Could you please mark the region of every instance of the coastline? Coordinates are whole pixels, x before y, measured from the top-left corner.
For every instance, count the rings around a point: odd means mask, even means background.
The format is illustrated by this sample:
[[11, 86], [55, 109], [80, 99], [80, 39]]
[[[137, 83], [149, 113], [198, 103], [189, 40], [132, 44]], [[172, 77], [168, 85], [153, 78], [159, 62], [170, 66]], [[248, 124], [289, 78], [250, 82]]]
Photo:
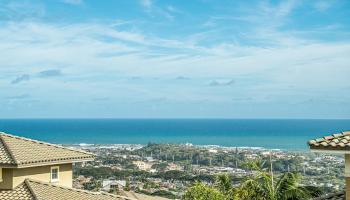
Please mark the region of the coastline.
[[77, 144], [81, 143], [94, 144], [133, 144], [162, 143], [172, 143], [176, 144], [191, 143], [194, 145], [216, 145], [224, 147], [243, 147], [291, 150], [303, 151], [308, 149], [307, 142], [311, 139], [317, 138], [323, 135], [327, 135], [347, 130], [350, 120], [319, 120], [255, 119], [18, 119], [6, 120], [0, 119], [0, 130], [9, 134], [14, 133], [20, 136], [46, 141], [53, 143], [68, 144]]
[[[150, 144], [169, 145], [182, 146], [187, 147], [191, 147], [199, 149], [214, 150], [229, 151], [242, 150], [263, 151], [279, 152], [300, 153], [306, 153], [310, 152], [308, 148], [302, 149], [292, 149], [270, 148], [260, 147], [238, 146], [232, 146], [210, 145], [197, 145], [190, 143], [152, 143]], [[121, 144], [96, 144], [81, 143], [77, 144], [61, 144], [59, 145], [70, 147], [81, 149], [92, 149], [96, 148], [103, 149], [127, 150], [137, 150], [147, 146], [147, 144], [125, 144], [127, 143]]]

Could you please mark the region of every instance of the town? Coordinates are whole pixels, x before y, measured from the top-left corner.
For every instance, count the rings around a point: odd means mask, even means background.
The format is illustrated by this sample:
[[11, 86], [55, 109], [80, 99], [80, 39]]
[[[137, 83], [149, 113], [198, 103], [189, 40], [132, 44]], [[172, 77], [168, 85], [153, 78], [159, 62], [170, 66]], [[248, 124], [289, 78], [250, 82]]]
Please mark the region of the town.
[[137, 194], [162, 197], [170, 199], [179, 199], [190, 185], [197, 181], [203, 182], [207, 184], [212, 184], [216, 176], [222, 174], [227, 174], [232, 178], [234, 185], [238, 185], [243, 179], [257, 172], [248, 166], [250, 162], [255, 162], [259, 164], [261, 168], [268, 170], [271, 165], [273, 173], [277, 175], [287, 172], [296, 172], [302, 175], [302, 184], [306, 186], [316, 188], [324, 193], [339, 191], [344, 189], [343, 175], [344, 159], [342, 155], [336, 155], [313, 153], [306, 151], [291, 151], [275, 149], [254, 148], [246, 147], [225, 147], [210, 145], [203, 146], [188, 144], [158, 144], [150, 143], [146, 145], [126, 144], [96, 145], [92, 144], [68, 145], [71, 147], [92, 152], [98, 156], [95, 161], [75, 165], [74, 169], [74, 187], [94, 191], [102, 191], [127, 196], [131, 196]]

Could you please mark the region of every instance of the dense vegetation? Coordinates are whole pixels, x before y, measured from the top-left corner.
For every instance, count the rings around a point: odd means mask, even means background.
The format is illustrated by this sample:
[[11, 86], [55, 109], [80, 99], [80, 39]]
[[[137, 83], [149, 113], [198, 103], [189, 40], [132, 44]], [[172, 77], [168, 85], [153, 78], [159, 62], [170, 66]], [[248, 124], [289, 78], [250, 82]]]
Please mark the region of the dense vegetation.
[[259, 173], [246, 179], [237, 187], [233, 187], [231, 178], [226, 175], [221, 175], [216, 178], [215, 184], [211, 185], [206, 185], [200, 182], [193, 183], [193, 186], [189, 187], [183, 197], [183, 200], [253, 200], [301, 200], [308, 199], [319, 196], [322, 192], [316, 188], [310, 187], [305, 187], [300, 185], [300, 175], [295, 173], [288, 172], [283, 174], [276, 180], [274, 180], [272, 175], [263, 171], [259, 171]]

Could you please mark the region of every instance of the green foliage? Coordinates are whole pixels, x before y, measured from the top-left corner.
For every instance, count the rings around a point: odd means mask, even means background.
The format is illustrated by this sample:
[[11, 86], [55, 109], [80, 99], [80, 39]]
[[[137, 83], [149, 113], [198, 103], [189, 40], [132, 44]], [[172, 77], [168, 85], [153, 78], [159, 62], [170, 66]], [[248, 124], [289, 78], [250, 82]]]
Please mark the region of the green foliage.
[[183, 200], [221, 200], [225, 199], [225, 196], [217, 189], [216, 188], [205, 185], [199, 182], [197, 182], [187, 190], [183, 197]]
[[175, 199], [176, 197], [176, 195], [175, 195], [171, 192], [163, 190], [159, 190], [157, 191], [152, 193], [151, 195], [153, 196], [157, 196], [164, 197], [170, 199]]
[[130, 180], [128, 179], [127, 178], [126, 183], [124, 189], [126, 191], [130, 191]]
[[273, 181], [273, 178], [269, 174], [264, 172], [261, 172], [257, 175], [249, 178], [243, 182], [240, 186], [236, 195], [239, 199], [246, 200], [254, 199], [259, 200], [295, 200], [310, 199], [312, 196], [310, 192], [306, 188], [299, 185], [300, 179], [301, 178], [298, 174], [294, 173], [284, 173], [277, 181]]
[[156, 169], [158, 171], [166, 171], [164, 170], [168, 167], [168, 163], [164, 162], [160, 163], [159, 163], [152, 165], [152, 169]]
[[[295, 200], [302, 200], [309, 199], [313, 197], [319, 196], [321, 192], [315, 188], [304, 187], [299, 185], [301, 178], [299, 174], [287, 172], [282, 175], [275, 182], [271, 175], [261, 170], [257, 175], [251, 176], [241, 183], [239, 187], [234, 188], [232, 184], [232, 179], [227, 175], [221, 175], [217, 177], [213, 186], [207, 186], [197, 181], [192, 187], [188, 188], [183, 198], [185, 200], [203, 200], [219, 198], [221, 200]], [[252, 166], [257, 167], [256, 163]]]

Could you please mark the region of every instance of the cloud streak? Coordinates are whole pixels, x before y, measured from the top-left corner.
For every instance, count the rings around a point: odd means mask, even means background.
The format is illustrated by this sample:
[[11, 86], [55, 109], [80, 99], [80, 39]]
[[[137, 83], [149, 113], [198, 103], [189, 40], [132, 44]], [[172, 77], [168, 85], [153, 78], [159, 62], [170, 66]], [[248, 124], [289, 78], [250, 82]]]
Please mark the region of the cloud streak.
[[30, 79], [30, 75], [26, 74], [24, 74], [19, 76], [10, 82], [12, 83], [10, 84], [17, 84], [23, 82], [31, 80]]
[[144, 8], [149, 9], [151, 8], [153, 3], [152, 0], [140, 0], [140, 3]]
[[6, 97], [6, 99], [13, 100], [18, 100], [27, 99], [31, 97], [30, 95], [26, 94], [21, 94], [23, 95], [19, 95]]
[[51, 69], [53, 70], [45, 70], [38, 73], [37, 76], [41, 78], [45, 78], [54, 77], [63, 76], [63, 75], [61, 71], [56, 69]]

